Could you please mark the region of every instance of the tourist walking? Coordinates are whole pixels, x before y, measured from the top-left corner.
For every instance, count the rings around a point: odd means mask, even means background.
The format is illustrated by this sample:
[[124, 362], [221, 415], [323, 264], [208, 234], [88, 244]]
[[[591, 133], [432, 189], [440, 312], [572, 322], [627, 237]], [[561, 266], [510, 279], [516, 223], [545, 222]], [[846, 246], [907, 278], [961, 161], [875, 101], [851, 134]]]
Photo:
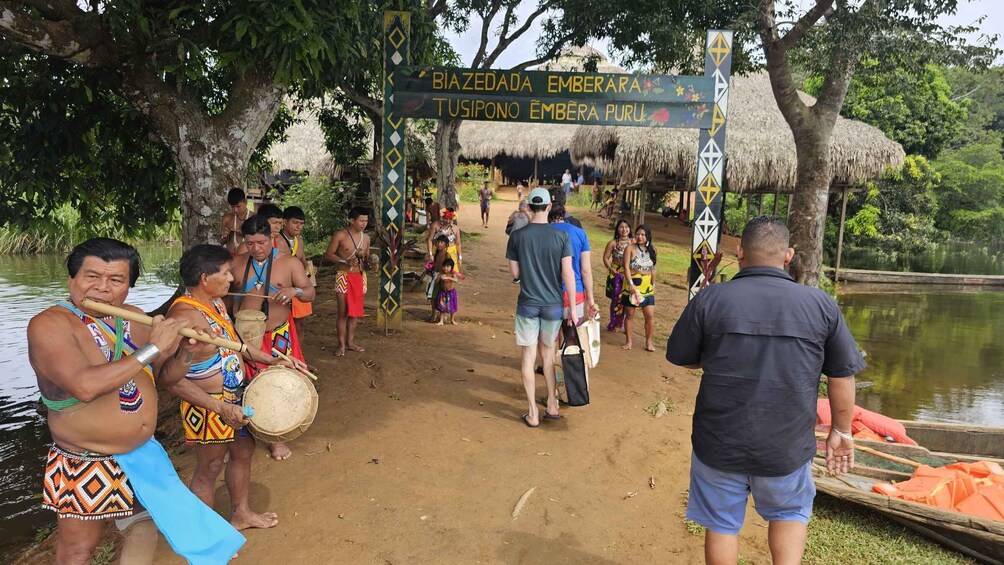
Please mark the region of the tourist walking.
[[529, 222], [531, 217], [529, 211], [527, 200], [520, 200], [518, 204], [518, 209], [512, 212], [508, 218], [505, 230], [506, 234], [509, 235], [514, 231], [526, 226]]
[[797, 284], [784, 270], [793, 257], [788, 229], [777, 217], [759, 216], [748, 221], [737, 250], [740, 272], [729, 282], [711, 285], [699, 292], [683, 311], [668, 340], [666, 357], [672, 364], [703, 369], [693, 418], [691, 476], [686, 517], [708, 528], [705, 538], [705, 558], [708, 564], [735, 564], [739, 559], [738, 534], [744, 521], [749, 493], [754, 497], [756, 512], [769, 522], [768, 541], [774, 564], [800, 564], [815, 492], [811, 466], [817, 449], [814, 434], [820, 373], [826, 374], [833, 425], [825, 444], [827, 465], [831, 473], [845, 473], [853, 467], [854, 447], [851, 427], [855, 398], [854, 375], [866, 366], [835, 300], [818, 289]]
[[608, 273], [605, 286], [605, 296], [611, 300], [610, 307], [610, 320], [607, 326], [607, 331], [616, 331], [623, 327], [624, 319], [624, 307], [621, 300], [621, 296], [625, 286], [624, 269], [624, 258], [626, 249], [633, 241], [630, 224], [622, 218], [616, 224], [613, 231], [613, 237], [604, 249], [603, 262]]
[[[514, 232], [509, 239], [506, 254], [513, 280], [520, 288], [515, 316], [516, 344], [522, 347], [521, 374], [528, 404], [528, 412], [521, 417], [526, 426], [536, 429], [542, 418], [558, 419], [559, 413], [553, 359], [555, 343], [563, 316], [562, 284], [566, 288], [575, 288], [575, 276], [572, 263], [572, 246], [567, 233], [546, 224], [551, 205], [550, 193], [543, 188], [537, 188], [530, 192], [528, 200], [532, 218], [528, 225]], [[541, 415], [535, 401], [535, 379], [534, 366], [538, 353], [541, 359], [547, 390], [546, 411]], [[570, 313], [570, 321], [577, 325], [578, 317], [573, 307]]]
[[569, 311], [574, 307], [578, 319], [592, 319], [598, 312], [593, 292], [593, 284], [591, 260], [591, 251], [586, 231], [566, 221], [565, 207], [561, 203], [553, 204], [548, 216], [548, 221], [554, 227], [566, 233], [569, 237], [572, 247], [572, 264], [575, 277], [575, 293], [570, 293], [567, 287], [563, 287], [563, 296], [564, 316], [566, 320], [570, 319]]
[[626, 339], [622, 349], [628, 350], [632, 349], [634, 322], [637, 310], [641, 309], [644, 317], [645, 351], [655, 351], [653, 342], [654, 326], [655, 294], [657, 253], [651, 239], [651, 231], [647, 225], [641, 224], [635, 231], [635, 239], [625, 249], [623, 263], [626, 286], [622, 293], [621, 302], [625, 310], [624, 326]]

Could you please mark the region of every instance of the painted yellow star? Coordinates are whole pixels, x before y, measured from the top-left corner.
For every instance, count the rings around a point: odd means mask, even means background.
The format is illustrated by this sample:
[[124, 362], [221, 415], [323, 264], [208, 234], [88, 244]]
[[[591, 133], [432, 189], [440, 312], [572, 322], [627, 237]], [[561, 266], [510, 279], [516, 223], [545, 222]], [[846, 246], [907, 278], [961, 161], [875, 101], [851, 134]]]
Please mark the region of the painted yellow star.
[[684, 92], [684, 88], [681, 86], [677, 86], [676, 90], [677, 96], [683, 96]]

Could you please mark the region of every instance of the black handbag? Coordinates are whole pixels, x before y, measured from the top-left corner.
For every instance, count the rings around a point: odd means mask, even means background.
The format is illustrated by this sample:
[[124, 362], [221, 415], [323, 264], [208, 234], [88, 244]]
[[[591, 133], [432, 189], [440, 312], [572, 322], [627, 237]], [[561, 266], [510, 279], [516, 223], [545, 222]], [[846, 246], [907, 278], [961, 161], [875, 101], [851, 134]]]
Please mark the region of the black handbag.
[[588, 405], [590, 401], [588, 386], [588, 373], [584, 353], [580, 344], [575, 327], [562, 324], [561, 363], [564, 383], [568, 400], [567, 404], [571, 406], [579, 406]]

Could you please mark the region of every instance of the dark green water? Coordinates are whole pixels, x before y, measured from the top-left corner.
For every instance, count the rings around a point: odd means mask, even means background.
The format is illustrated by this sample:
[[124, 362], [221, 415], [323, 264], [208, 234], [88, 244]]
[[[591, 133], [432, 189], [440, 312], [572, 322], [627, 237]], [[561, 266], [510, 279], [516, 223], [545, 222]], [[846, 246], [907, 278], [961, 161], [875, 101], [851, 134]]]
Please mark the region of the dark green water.
[[[38, 391], [34, 374], [28, 362], [25, 335], [28, 322], [33, 316], [66, 296], [66, 281], [68, 277], [64, 264], [65, 256], [0, 257], [0, 296], [6, 318], [5, 331], [0, 332], [0, 494], [0, 562], [5, 562], [4, 556], [15, 554], [29, 542], [40, 528], [55, 525], [54, 513], [40, 509], [42, 478], [45, 457], [51, 440], [43, 419], [35, 411]], [[158, 262], [180, 257], [180, 248], [169, 246], [149, 246], [141, 249], [145, 267], [143, 275], [129, 294], [128, 302], [148, 310], [154, 309], [171, 296], [173, 289], [162, 284], [149, 274]]]
[[[929, 250], [918, 254], [899, 254], [891, 257], [868, 248], [845, 248], [842, 258], [842, 266], [846, 268], [859, 269], [948, 274], [967, 274], [1004, 275], [1004, 242], [985, 244], [949, 241], [932, 245]], [[829, 258], [831, 265], [834, 258]]]
[[1004, 292], [931, 292], [931, 287], [917, 287], [909, 292], [887, 293], [848, 293], [841, 296], [839, 301], [846, 320], [860, 347], [867, 352], [868, 368], [857, 378], [875, 382], [874, 386], [859, 392], [859, 405], [895, 418], [945, 422], [965, 422], [1004, 427]]

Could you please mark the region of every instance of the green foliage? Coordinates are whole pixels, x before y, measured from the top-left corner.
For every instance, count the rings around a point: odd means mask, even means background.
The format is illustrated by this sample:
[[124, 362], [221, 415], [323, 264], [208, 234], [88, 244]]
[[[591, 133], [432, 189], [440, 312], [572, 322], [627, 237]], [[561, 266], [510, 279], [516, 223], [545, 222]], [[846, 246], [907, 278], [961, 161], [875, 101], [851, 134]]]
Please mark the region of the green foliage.
[[456, 171], [456, 177], [457, 181], [462, 181], [474, 183], [480, 183], [486, 181], [491, 181], [488, 168], [477, 163], [464, 163], [458, 165]]
[[[862, 121], [879, 128], [890, 138], [902, 144], [906, 152], [931, 158], [937, 155], [946, 145], [957, 137], [967, 117], [968, 101], [956, 102], [952, 100], [952, 90], [939, 68], [930, 64], [919, 72], [903, 67], [898, 67], [888, 70], [872, 57], [866, 57], [861, 61], [848, 90], [841, 112], [844, 117]], [[805, 84], [807, 93], [818, 95], [823, 85], [823, 76], [815, 75], [807, 79]]]
[[349, 165], [361, 161], [365, 155], [372, 136], [367, 135], [367, 129], [365, 125], [365, 114], [356, 106], [344, 102], [326, 105], [318, 111], [318, 121], [325, 139], [325, 146], [335, 163]]
[[941, 187], [937, 194], [940, 211], [937, 217], [938, 226], [960, 238], [983, 241], [1004, 239], [1004, 157], [1002, 157], [1000, 144], [971, 144], [958, 149], [945, 152], [937, 162], [935, 167], [942, 179]]
[[310, 246], [322, 242], [326, 243], [335, 232], [345, 227], [348, 223], [348, 210], [358, 186], [352, 183], [334, 182], [324, 178], [310, 177], [299, 184], [289, 188], [278, 203], [282, 207], [297, 206], [303, 209], [306, 219], [302, 235], [310, 250]]
[[944, 68], [943, 72], [947, 81], [951, 86], [953, 96], [968, 102], [968, 117], [952, 146], [958, 147], [970, 143], [1001, 143], [1004, 132], [1004, 66], [996, 66], [983, 72], [960, 66]]

